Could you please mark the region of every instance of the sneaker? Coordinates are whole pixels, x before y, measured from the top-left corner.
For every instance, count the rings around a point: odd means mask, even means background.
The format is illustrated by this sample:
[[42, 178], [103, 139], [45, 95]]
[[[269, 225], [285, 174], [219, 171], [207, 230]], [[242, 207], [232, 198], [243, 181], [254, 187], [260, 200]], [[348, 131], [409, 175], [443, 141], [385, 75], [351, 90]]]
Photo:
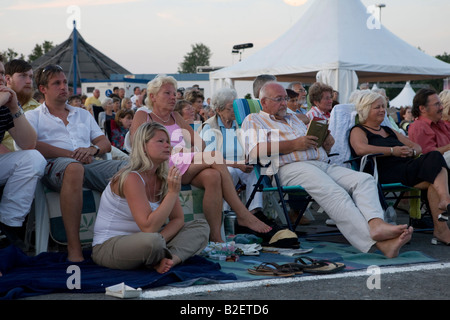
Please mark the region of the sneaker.
[[13, 245], [17, 247], [23, 251], [27, 251], [27, 247], [23, 240], [18, 236], [18, 230], [21, 228], [17, 227], [12, 227], [7, 225], [0, 222], [0, 235], [3, 236], [2, 243], [2, 247], [5, 247], [9, 245]]

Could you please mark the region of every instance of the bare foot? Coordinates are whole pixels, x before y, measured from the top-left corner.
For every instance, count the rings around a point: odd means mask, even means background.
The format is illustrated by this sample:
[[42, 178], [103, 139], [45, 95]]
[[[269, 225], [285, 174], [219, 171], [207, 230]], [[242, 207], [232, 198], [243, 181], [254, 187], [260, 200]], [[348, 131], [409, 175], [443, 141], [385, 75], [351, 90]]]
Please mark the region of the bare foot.
[[238, 215], [237, 217], [237, 221], [240, 226], [243, 226], [248, 228], [256, 232], [261, 233], [266, 233], [273, 229], [272, 228], [260, 220], [252, 214], [248, 213], [249, 214], [242, 215]]
[[167, 258], [163, 258], [158, 264], [154, 266], [154, 268], [158, 273], [162, 274], [167, 272], [172, 268], [174, 263], [172, 259]]
[[369, 221], [370, 234], [372, 239], [376, 241], [383, 241], [392, 239], [396, 238], [404, 232], [408, 227], [406, 224], [400, 225], [392, 225], [386, 222], [379, 218], [376, 218]]
[[388, 258], [393, 258], [397, 257], [402, 246], [409, 242], [412, 236], [413, 230], [412, 226], [406, 229], [397, 237], [389, 240], [381, 241], [380, 241], [376, 243], [376, 247]]

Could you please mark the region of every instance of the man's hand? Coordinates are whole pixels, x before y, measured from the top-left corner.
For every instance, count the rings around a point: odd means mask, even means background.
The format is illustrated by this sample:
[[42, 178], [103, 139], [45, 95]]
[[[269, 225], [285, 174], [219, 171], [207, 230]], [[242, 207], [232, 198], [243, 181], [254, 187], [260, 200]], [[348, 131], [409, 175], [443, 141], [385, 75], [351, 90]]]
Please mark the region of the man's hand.
[[94, 152], [94, 148], [90, 147], [86, 148], [78, 148], [75, 150], [74, 150], [72, 154], [72, 158], [82, 163], [87, 164], [91, 163], [93, 160], [93, 155], [95, 154], [96, 150]]
[[7, 106], [10, 110], [11, 114], [15, 114], [19, 109], [18, 101], [16, 93], [11, 89], [8, 87], [4, 86], [0, 86], [0, 105], [3, 106]]
[[316, 148], [317, 146], [317, 142], [318, 138], [315, 136], [303, 136], [298, 138], [295, 140], [295, 150], [299, 151], [303, 151], [312, 148]]
[[323, 148], [328, 152], [330, 151], [335, 142], [335, 140], [329, 132], [328, 134], [324, 141], [322, 145]]

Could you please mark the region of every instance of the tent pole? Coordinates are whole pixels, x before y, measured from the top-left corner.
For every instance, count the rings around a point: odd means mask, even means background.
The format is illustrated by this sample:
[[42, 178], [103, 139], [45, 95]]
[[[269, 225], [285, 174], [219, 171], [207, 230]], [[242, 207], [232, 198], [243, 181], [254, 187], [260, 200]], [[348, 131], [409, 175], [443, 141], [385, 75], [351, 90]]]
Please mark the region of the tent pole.
[[74, 92], [76, 95], [77, 91], [77, 41], [78, 43], [77, 37], [76, 26], [76, 22], [74, 19], [73, 23], [74, 29], [73, 35], [74, 33], [73, 40], [73, 86]]

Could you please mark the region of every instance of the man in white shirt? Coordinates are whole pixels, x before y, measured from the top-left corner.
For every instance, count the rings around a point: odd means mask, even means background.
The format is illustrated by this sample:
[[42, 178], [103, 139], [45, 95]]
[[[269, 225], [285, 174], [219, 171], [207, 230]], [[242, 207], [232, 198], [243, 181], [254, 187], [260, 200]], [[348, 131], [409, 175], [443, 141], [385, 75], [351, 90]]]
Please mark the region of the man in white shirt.
[[396, 257], [399, 253], [400, 248], [410, 240], [412, 235], [412, 229], [404, 225], [393, 226], [383, 221], [383, 211], [379, 202], [376, 183], [372, 176], [343, 167], [328, 164], [327, 152], [331, 149], [334, 140], [330, 137], [326, 139], [322, 147], [318, 147], [316, 142], [317, 138], [312, 136], [306, 136], [307, 127], [294, 115], [286, 114], [287, 93], [283, 86], [275, 82], [268, 82], [260, 89], [260, 99], [263, 110], [258, 113], [253, 113], [247, 116], [242, 124], [243, 135], [245, 135], [245, 151], [253, 164], [256, 159], [266, 160], [268, 155], [272, 163], [278, 163], [278, 175], [282, 185], [301, 185], [327, 213], [336, 223], [341, 232], [353, 246], [363, 252], [368, 252], [374, 245], [389, 258]]
[[99, 191], [103, 191], [109, 180], [126, 162], [113, 160], [95, 160], [94, 157], [111, 151], [111, 145], [89, 112], [83, 109], [70, 106], [66, 103], [68, 96], [68, 82], [62, 68], [56, 65], [50, 65], [36, 71], [35, 80], [39, 90], [44, 94], [45, 102], [37, 108], [26, 113], [26, 117], [37, 132], [37, 139], [36, 148], [47, 160], [47, 168], [42, 181], [52, 189], [60, 192], [61, 210], [68, 242], [68, 260], [74, 262], [83, 260], [80, 241], [79, 232], [83, 198], [82, 193], [83, 187]]

